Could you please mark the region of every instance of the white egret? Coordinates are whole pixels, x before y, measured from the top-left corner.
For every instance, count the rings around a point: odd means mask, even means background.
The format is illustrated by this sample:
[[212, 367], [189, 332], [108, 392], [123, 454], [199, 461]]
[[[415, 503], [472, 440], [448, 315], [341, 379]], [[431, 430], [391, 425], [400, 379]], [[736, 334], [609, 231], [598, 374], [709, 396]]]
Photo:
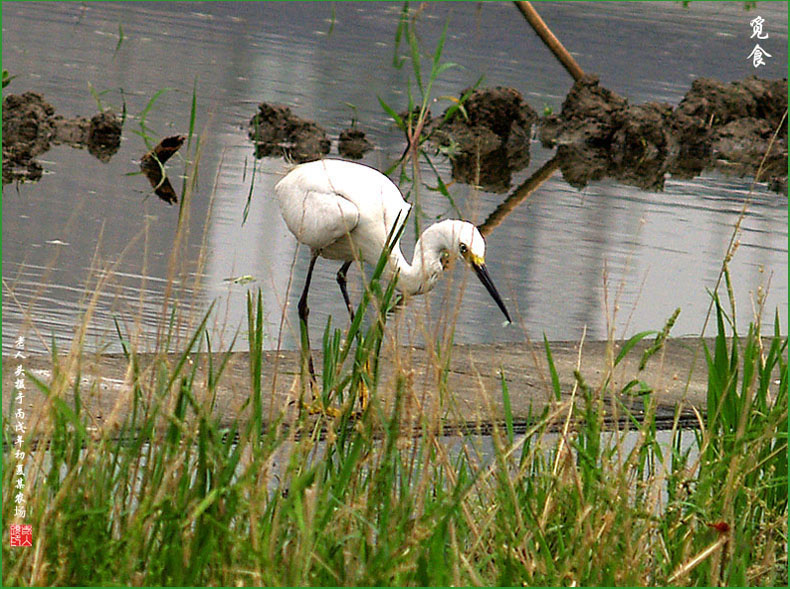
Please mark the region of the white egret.
[[[297, 240], [310, 248], [311, 255], [304, 287], [298, 306], [299, 316], [307, 328], [308, 309], [307, 298], [314, 266], [318, 256], [344, 262], [337, 274], [337, 280], [350, 315], [354, 318], [346, 286], [346, 274], [352, 262], [357, 259], [373, 265], [377, 264], [389, 236], [397, 233], [404, 222], [411, 207], [403, 198], [398, 188], [387, 176], [368, 166], [344, 160], [324, 159], [298, 165], [277, 183], [274, 189], [285, 223]], [[445, 220], [428, 227], [416, 242], [411, 265], [406, 261], [398, 243], [393, 245], [383, 276], [387, 280], [398, 275], [396, 287], [403, 293], [409, 295], [425, 293], [432, 289], [454, 255], [469, 263], [509, 322], [510, 316], [487, 271], [485, 264], [485, 240], [473, 224], [458, 220]]]

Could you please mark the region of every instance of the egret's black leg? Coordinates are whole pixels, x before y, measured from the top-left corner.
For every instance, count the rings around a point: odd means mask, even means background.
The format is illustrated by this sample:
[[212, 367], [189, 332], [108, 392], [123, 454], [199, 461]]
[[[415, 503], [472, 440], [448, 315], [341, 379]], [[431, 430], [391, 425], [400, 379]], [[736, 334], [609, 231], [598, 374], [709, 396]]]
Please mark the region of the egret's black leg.
[[352, 259], [343, 264], [337, 273], [337, 281], [339, 285], [347, 308], [350, 316], [352, 324], [354, 320], [354, 312], [352, 308], [347, 290], [347, 286], [346, 275], [348, 270], [352, 263]]
[[312, 382], [316, 381], [312, 357], [310, 350], [308, 323], [309, 309], [307, 303], [308, 292], [315, 263], [318, 257], [318, 251], [312, 251], [304, 288], [298, 304], [298, 310], [300, 321], [304, 325], [303, 342], [303, 352], [308, 356], [308, 366]]

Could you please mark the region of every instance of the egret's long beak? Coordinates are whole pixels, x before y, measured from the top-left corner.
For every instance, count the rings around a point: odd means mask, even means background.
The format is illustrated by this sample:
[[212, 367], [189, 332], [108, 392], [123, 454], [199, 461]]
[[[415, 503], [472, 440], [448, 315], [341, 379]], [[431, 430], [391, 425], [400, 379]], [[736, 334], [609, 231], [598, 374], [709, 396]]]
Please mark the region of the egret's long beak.
[[505, 316], [508, 322], [513, 323], [506, 308], [501, 298], [488, 273], [485, 265], [482, 260], [472, 259], [470, 261], [472, 267], [480, 280]]

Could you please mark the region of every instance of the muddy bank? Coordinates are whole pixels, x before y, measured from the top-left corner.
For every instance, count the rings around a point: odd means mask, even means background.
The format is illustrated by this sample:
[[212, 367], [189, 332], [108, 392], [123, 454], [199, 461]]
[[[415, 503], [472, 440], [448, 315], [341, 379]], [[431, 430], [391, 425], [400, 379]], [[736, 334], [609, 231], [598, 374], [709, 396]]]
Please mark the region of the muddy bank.
[[43, 95], [33, 92], [27, 92], [20, 95], [9, 94], [3, 100], [2, 127], [3, 136], [2, 141], [2, 180], [4, 184], [15, 181], [39, 180], [43, 173], [43, 168], [35, 158], [49, 150], [52, 145], [63, 144], [78, 148], [87, 148], [88, 152], [101, 161], [107, 162], [119, 150], [122, 126], [119, 118], [111, 111], [100, 112], [89, 119], [84, 117], [67, 118], [56, 114], [53, 106], [44, 100]]
[[770, 183], [776, 191], [786, 190], [787, 174], [787, 121], [781, 121], [787, 106], [787, 80], [763, 80], [753, 77], [730, 83], [705, 78], [697, 79], [676, 108], [666, 103], [631, 104], [624, 98], [601, 86], [596, 76], [587, 76], [576, 82], [563, 103], [561, 113], [543, 118], [539, 136], [544, 146], [556, 148], [563, 161], [561, 168], [566, 182], [580, 189], [590, 181], [607, 176], [644, 189], [661, 190], [667, 173], [680, 178], [694, 177], [706, 169], [717, 169], [727, 174], [755, 175], [764, 158], [761, 179]]
[[[408, 347], [382, 348], [379, 395], [385, 411], [391, 408], [396, 387], [393, 366], [406, 367], [407, 395], [403, 401], [404, 421], [419, 424], [423, 415], [441, 415], [439, 421], [447, 431], [470, 428], [484, 432], [503, 418], [502, 375], [507, 381], [514, 420], [517, 426], [526, 427], [544, 407], [556, 404], [543, 346], [520, 343], [455, 345], [444, 376], [445, 358], [437, 358], [429, 349]], [[614, 372], [611, 389], [619, 391], [635, 378], [644, 383], [650, 393], [621, 396], [606, 400], [609, 414], [618, 421], [625, 419], [625, 407], [639, 420], [647, 394], [656, 402], [659, 427], [671, 427], [676, 408], [680, 408], [684, 424], [692, 428], [696, 422], [692, 406], [704, 414], [707, 382], [707, 372], [700, 339], [692, 338], [667, 339], [664, 351], [653, 356], [642, 371], [638, 366], [644, 352], [653, 342], [644, 340], [632, 350]], [[119, 354], [80, 358], [82, 408], [88, 412], [97, 428], [117, 429], [133, 408], [133, 386], [125, 357]], [[209, 400], [205, 385], [208, 372], [207, 354], [196, 354], [189, 357], [190, 372], [195, 367], [195, 394], [199, 403], [211, 403], [224, 426], [229, 426], [237, 416], [250, 415], [245, 407], [251, 395], [249, 353], [232, 353], [217, 387], [215, 400]], [[300, 355], [298, 351], [271, 351], [264, 354], [262, 370], [263, 414], [266, 421], [277, 419], [283, 410], [286, 424], [294, 419], [299, 391]], [[564, 401], [583, 402], [578, 391], [574, 396], [575, 372], [579, 358], [579, 344], [574, 342], [553, 342], [551, 347]], [[582, 348], [580, 371], [589, 386], [599, 387], [607, 376], [607, 342], [586, 342]], [[52, 378], [52, 363], [49, 357], [29, 357], [22, 362], [24, 369], [46, 383]], [[3, 359], [3, 411], [8, 412], [14, 384], [14, 369], [21, 361], [10, 357]], [[135, 357], [139, 378], [148, 389], [157, 371], [153, 355], [139, 354]], [[43, 395], [30, 383], [25, 401], [31, 411], [47, 406]], [[172, 368], [180, 360], [176, 353], [162, 359]], [[314, 352], [315, 366], [323, 366], [321, 355]], [[220, 354], [214, 354], [214, 369], [223, 362]], [[624, 342], [615, 342], [614, 355], [621, 347]], [[74, 389], [68, 386], [67, 397]]]

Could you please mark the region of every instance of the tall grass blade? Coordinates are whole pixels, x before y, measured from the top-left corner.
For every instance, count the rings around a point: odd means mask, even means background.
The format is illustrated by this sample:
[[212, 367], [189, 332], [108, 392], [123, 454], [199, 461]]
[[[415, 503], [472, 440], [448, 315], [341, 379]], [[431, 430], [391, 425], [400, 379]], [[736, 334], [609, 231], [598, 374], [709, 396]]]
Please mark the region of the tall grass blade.
[[561, 387], [559, 378], [548, 341], [545, 332], [543, 335], [544, 347], [548, 364], [554, 396], [557, 401], [561, 400]]

